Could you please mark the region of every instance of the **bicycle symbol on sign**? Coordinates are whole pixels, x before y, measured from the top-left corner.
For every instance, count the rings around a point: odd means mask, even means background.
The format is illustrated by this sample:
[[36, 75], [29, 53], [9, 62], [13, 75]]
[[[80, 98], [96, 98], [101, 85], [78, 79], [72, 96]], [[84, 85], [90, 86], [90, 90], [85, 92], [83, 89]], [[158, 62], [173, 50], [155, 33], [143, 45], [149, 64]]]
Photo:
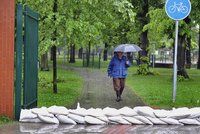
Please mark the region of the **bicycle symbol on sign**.
[[185, 6], [184, 6], [182, 2], [178, 3], [178, 5], [175, 1], [173, 5], [169, 7], [169, 12], [171, 13], [175, 13], [177, 11], [183, 13], [187, 13], [188, 12], [188, 8]]

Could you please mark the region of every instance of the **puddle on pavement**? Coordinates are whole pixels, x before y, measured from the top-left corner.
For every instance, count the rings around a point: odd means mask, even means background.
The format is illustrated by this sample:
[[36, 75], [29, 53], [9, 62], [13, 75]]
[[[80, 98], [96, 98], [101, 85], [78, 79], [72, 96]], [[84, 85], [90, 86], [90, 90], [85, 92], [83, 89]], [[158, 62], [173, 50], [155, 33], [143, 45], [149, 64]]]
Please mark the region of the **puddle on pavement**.
[[185, 134], [199, 134], [200, 132], [200, 126], [191, 126], [171, 125], [77, 125], [53, 124], [33, 123], [15, 123], [17, 124], [12, 124], [4, 126], [5, 127], [0, 127], [0, 134], [8, 134], [12, 133], [19, 134], [26, 134], [31, 133], [29, 134], [44, 133], [58, 134], [73, 133], [112, 133], [110, 132], [117, 134], [123, 133], [130, 134], [136, 133], [155, 134], [180, 134], [178, 133]]

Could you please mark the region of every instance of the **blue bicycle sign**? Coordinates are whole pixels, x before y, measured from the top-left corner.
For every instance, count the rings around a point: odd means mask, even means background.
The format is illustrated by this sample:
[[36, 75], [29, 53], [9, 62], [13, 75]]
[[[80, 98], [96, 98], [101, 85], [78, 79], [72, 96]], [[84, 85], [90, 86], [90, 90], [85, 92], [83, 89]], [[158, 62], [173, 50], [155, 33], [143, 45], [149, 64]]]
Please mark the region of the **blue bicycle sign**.
[[189, 14], [191, 10], [191, 4], [189, 0], [175, 0], [177, 1], [171, 0], [167, 0], [166, 4], [165, 5], [165, 10], [168, 16], [173, 19], [176, 20], [181, 20], [187, 17]]
[[188, 10], [187, 6], [184, 6], [182, 2], [178, 3], [174, 2], [174, 4], [173, 5], [169, 7], [169, 12], [172, 13], [178, 12], [187, 13], [188, 11]]

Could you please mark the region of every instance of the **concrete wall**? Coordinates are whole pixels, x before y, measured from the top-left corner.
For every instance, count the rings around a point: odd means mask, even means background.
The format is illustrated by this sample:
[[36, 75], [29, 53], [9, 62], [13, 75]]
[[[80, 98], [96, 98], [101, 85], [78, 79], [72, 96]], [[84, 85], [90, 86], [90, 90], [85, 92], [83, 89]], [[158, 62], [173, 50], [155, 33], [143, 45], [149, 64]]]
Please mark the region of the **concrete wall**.
[[0, 0], [0, 115], [4, 115], [8, 116], [12, 118], [13, 116], [13, 107], [14, 81], [14, 35], [15, 7], [15, 0]]

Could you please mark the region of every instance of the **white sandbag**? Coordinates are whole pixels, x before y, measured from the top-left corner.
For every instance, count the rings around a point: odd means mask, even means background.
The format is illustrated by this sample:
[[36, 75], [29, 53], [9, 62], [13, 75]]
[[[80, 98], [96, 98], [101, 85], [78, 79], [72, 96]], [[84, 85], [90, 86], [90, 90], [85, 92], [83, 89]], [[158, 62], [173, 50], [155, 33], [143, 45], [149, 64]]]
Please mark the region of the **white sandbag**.
[[107, 117], [105, 116], [97, 116], [96, 118], [104, 122], [108, 123], [109, 121]]
[[136, 116], [137, 114], [132, 108], [128, 107], [124, 107], [118, 110], [121, 115], [126, 116]]
[[54, 115], [48, 112], [46, 107], [42, 107], [40, 108], [35, 108], [31, 109], [31, 112], [37, 115], [39, 115], [37, 114], [41, 115], [49, 117], [52, 117], [53, 119]]
[[195, 119], [200, 122], [200, 117], [199, 117], [197, 118]]
[[54, 114], [55, 115], [59, 114], [62, 115], [68, 115], [69, 113], [68, 109], [66, 107], [60, 106], [54, 106], [56, 105], [52, 106], [48, 108], [47, 109], [48, 112]]
[[177, 120], [186, 118], [189, 116], [190, 116], [190, 110], [188, 108], [184, 107], [183, 108], [179, 108], [171, 110], [168, 115], [167, 118], [170, 118], [179, 119]]
[[200, 107], [197, 107], [189, 109], [190, 113], [190, 116], [187, 118], [196, 118], [200, 117]]
[[164, 122], [158, 118], [146, 117], [148, 119], [155, 125], [165, 125], [168, 124]]
[[68, 114], [68, 117], [75, 121], [76, 123], [81, 124], [85, 124], [86, 123], [84, 117], [82, 116], [77, 115], [73, 114]]
[[52, 117], [45, 116], [38, 114], [38, 118], [42, 121], [46, 123], [59, 124], [59, 120], [55, 117], [52, 118]]
[[88, 116], [87, 111], [85, 108], [78, 108], [73, 110], [71, 110], [73, 109], [69, 110], [69, 113], [81, 116], [86, 116], [87, 114]]
[[164, 122], [165, 122], [170, 125], [184, 125], [177, 120], [172, 118], [158, 118], [161, 120]]
[[131, 123], [124, 119], [120, 116], [111, 116], [113, 117], [108, 117], [109, 121], [113, 122], [117, 122], [117, 123], [126, 125], [130, 125]]
[[74, 124], [78, 124], [76, 122], [67, 116], [63, 115], [56, 115], [56, 116], [60, 123], [72, 124], [76, 125]]
[[107, 107], [103, 109], [103, 113], [107, 116], [119, 116], [120, 114], [118, 110], [114, 108]]
[[19, 120], [20, 122], [29, 123], [40, 123], [44, 121], [42, 121], [37, 117], [35, 118], [26, 118]]
[[37, 118], [37, 115], [32, 113], [31, 110], [26, 109], [22, 109], [20, 113], [20, 117], [19, 121], [26, 119], [32, 119]]
[[87, 115], [90, 116], [96, 117], [99, 116], [97, 117], [101, 116], [105, 116], [102, 109], [98, 108], [94, 109], [95, 108], [91, 108], [87, 110]]
[[86, 123], [91, 124], [106, 124], [106, 123], [94, 117], [90, 116], [85, 116], [84, 118]]
[[167, 117], [170, 111], [166, 110], [162, 110], [164, 109], [160, 110], [157, 109], [153, 111], [155, 116], [159, 118], [163, 118]]
[[154, 112], [152, 111], [154, 111], [151, 107], [145, 106], [138, 107], [140, 106], [136, 107], [134, 107], [134, 109], [137, 113], [138, 115], [145, 116], [154, 117], [155, 118]]
[[139, 125], [146, 124], [133, 117], [129, 117], [123, 116], [122, 118], [126, 120], [132, 124]]
[[134, 118], [135, 118], [144, 123], [144, 124], [153, 125], [153, 123], [145, 117], [143, 116], [134, 116]]
[[195, 119], [181, 119], [178, 121], [186, 125], [200, 125], [200, 122]]

